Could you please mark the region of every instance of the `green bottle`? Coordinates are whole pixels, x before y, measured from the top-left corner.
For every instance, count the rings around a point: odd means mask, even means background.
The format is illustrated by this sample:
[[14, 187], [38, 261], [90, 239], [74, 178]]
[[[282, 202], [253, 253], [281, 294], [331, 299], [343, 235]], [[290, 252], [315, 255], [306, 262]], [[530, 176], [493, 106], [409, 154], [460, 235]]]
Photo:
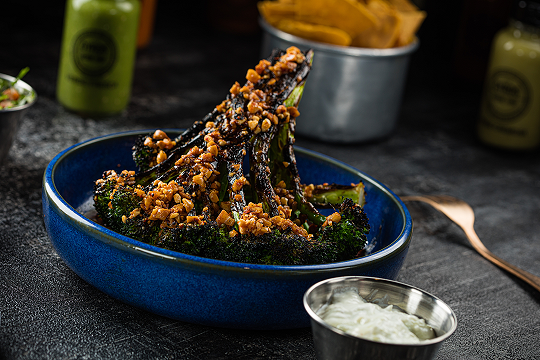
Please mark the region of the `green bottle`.
[[139, 0], [67, 0], [62, 45], [57, 83], [57, 99], [67, 109], [86, 116], [103, 116], [121, 112], [127, 105], [130, 98], [134, 64], [135, 60], [140, 7]]
[[531, 150], [540, 146], [540, 1], [517, 1], [513, 16], [509, 26], [498, 32], [493, 41], [490, 59], [485, 84], [478, 125], [478, 133], [480, 140], [489, 145], [512, 150]]

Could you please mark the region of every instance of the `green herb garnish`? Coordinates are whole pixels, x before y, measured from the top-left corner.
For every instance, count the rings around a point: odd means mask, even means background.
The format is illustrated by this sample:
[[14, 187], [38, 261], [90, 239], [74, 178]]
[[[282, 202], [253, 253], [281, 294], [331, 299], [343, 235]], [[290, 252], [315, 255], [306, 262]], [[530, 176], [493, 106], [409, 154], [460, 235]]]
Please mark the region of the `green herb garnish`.
[[15, 80], [16, 81], [13, 81], [11, 85], [12, 87], [21, 79], [30, 71], [29, 67], [26, 67], [21, 70], [20, 71]]
[[19, 73], [14, 81], [9, 82], [0, 78], [0, 110], [4, 109], [8, 109], [23, 105], [29, 102], [33, 98], [33, 94], [24, 91], [20, 93], [15, 88], [16, 83], [26, 75], [30, 71], [29, 67], [24, 67]]

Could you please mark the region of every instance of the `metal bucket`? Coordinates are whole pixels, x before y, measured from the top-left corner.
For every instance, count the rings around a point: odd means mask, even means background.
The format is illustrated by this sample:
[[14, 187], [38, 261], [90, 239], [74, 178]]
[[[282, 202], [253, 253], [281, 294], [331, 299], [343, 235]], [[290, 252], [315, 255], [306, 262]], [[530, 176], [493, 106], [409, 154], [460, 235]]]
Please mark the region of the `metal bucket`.
[[314, 49], [313, 67], [307, 81], [302, 100], [299, 106], [300, 116], [297, 121], [297, 134], [329, 142], [347, 143], [369, 141], [386, 137], [392, 132], [398, 119], [410, 56], [419, 46], [418, 38], [408, 46], [385, 49], [375, 49], [335, 46], [306, 40], [281, 31], [271, 26], [261, 18], [259, 23], [263, 29], [262, 56], [266, 58], [273, 48], [285, 49], [294, 45], [302, 50]]

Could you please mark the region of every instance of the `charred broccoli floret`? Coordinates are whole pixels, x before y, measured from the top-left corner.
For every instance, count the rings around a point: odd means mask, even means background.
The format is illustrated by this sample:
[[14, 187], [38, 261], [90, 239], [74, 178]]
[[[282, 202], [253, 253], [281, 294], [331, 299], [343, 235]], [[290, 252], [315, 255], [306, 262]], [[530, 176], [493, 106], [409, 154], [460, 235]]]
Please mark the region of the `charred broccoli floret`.
[[[248, 70], [245, 84], [234, 83], [224, 101], [204, 118], [175, 138], [170, 138], [164, 131], [158, 130], [137, 140], [133, 147], [133, 158], [139, 171], [107, 171], [94, 185], [94, 200], [96, 211], [106, 226], [120, 233], [153, 245], [192, 255], [230, 261], [249, 263], [298, 265], [335, 262], [356, 257], [365, 245], [369, 227], [366, 216], [359, 204], [363, 203], [363, 186], [357, 185], [352, 189], [340, 189], [340, 195], [327, 201], [340, 210], [329, 216], [323, 216], [310, 201], [315, 189], [301, 184], [293, 147], [296, 116], [300, 115], [297, 108], [312, 61], [313, 51], [304, 53], [292, 46], [287, 51], [275, 50], [268, 59], [260, 61], [254, 69]], [[339, 186], [327, 186], [326, 191], [335, 191]]]
[[161, 236], [156, 245], [187, 254], [234, 262], [267, 264], [268, 265], [279, 265], [283, 264], [294, 265], [322, 263], [330, 258], [335, 251], [335, 244], [331, 242], [319, 242], [309, 241], [305, 238], [288, 231], [282, 232], [277, 230], [257, 236], [253, 235], [238, 235], [231, 238], [226, 230], [215, 223], [210, 222], [202, 225], [173, 229]]
[[139, 216], [141, 211], [141, 188], [134, 185], [133, 180], [133, 172], [123, 171], [120, 175], [113, 171], [109, 171], [104, 174], [102, 179], [97, 180], [94, 186], [94, 206], [101, 219], [110, 229], [127, 236], [136, 239], [149, 243], [153, 243], [155, 238], [159, 236], [160, 228], [158, 223], [149, 221], [142, 216]]
[[[336, 260], [339, 261], [350, 259], [352, 254], [356, 251], [357, 255], [364, 247], [367, 241], [366, 235], [370, 229], [368, 219], [365, 213], [359, 205], [354, 203], [351, 199], [346, 198], [341, 205], [340, 212], [329, 216], [326, 221], [331, 223], [324, 227], [321, 232], [321, 237], [320, 241], [325, 242], [336, 243]], [[361, 247], [358, 246], [361, 242]], [[334, 222], [333, 218], [336, 218]]]

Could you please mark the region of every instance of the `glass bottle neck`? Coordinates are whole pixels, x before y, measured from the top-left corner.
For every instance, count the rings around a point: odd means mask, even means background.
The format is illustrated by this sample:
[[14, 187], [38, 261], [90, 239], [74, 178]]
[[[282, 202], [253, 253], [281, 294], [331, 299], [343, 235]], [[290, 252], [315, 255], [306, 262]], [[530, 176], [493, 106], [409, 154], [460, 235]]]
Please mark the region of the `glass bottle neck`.
[[526, 32], [540, 34], [540, 28], [532, 25], [527, 24], [515, 19], [510, 19], [509, 25], [519, 30]]
[[524, 38], [530, 40], [540, 42], [540, 28], [530, 25], [524, 23], [515, 19], [511, 19], [509, 23], [510, 30], [512, 31], [514, 37]]

